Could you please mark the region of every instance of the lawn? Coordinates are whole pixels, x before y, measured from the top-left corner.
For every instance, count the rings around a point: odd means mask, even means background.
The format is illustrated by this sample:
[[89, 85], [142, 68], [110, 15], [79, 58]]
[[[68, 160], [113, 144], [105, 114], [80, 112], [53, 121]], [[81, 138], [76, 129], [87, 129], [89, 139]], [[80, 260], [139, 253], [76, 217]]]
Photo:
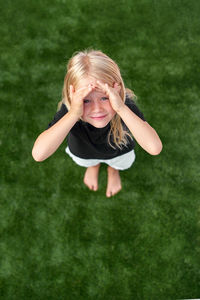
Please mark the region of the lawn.
[[[1, 157], [0, 208], [0, 299], [11, 300], [43, 299], [54, 300], [84, 300], [91, 299], [114, 300], [156, 300], [200, 298], [200, 274], [199, 267], [200, 245], [200, 172], [199, 157], [200, 75], [199, 71], [200, 59], [200, 2], [195, 0], [132, 0], [106, 1], [76, 0], [10, 1], [1, 1], [2, 13], [0, 31], [1, 63], [0, 84], [1, 102], [0, 153]], [[33, 145], [38, 135], [44, 131], [56, 112], [60, 100], [67, 62], [74, 52], [89, 47], [102, 50], [118, 63], [126, 86], [133, 89], [138, 98], [137, 104], [151, 126], [156, 129], [163, 143], [163, 149], [159, 156], [152, 156], [136, 145], [136, 161], [131, 168], [120, 173], [123, 187], [122, 192], [111, 198], [106, 198], [106, 165], [101, 165], [98, 192], [90, 192], [83, 183], [85, 168], [77, 166], [65, 153], [66, 140], [53, 155], [43, 162], [34, 161], [31, 154]]]

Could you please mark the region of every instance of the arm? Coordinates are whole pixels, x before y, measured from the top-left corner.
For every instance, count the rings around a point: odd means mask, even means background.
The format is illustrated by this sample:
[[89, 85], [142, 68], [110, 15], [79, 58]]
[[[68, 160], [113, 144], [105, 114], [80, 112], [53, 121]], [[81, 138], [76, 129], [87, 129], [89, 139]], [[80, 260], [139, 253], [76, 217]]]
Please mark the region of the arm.
[[97, 83], [109, 97], [110, 102], [113, 108], [119, 115], [129, 129], [135, 139], [141, 147], [151, 155], [157, 155], [161, 152], [162, 148], [162, 143], [157, 133], [148, 123], [144, 121], [140, 118], [133, 112], [129, 108], [122, 100], [119, 94], [121, 88], [116, 82], [113, 88], [99, 81]]
[[41, 133], [38, 137], [35, 142], [32, 150], [32, 154], [33, 158], [37, 161], [42, 161], [46, 159], [54, 153], [63, 141], [68, 134], [71, 129], [80, 118], [83, 113], [83, 99], [88, 93], [92, 91], [92, 87], [90, 85], [79, 89], [79, 90], [75, 91], [72, 85], [70, 87], [71, 107], [69, 112], [62, 117], [59, 121], [47, 130]]
[[79, 117], [75, 114], [68, 112], [67, 114], [62, 117], [59, 121], [47, 130], [46, 130], [39, 135], [34, 144], [32, 151], [32, 155], [34, 159], [34, 160], [39, 162], [43, 161], [53, 154], [55, 152], [76, 122], [78, 121]]
[[162, 150], [162, 143], [158, 135], [154, 129], [146, 122], [141, 119], [134, 113], [130, 110], [128, 106], [124, 105], [117, 112], [131, 132], [133, 136], [140, 146], [151, 155], [158, 155]]

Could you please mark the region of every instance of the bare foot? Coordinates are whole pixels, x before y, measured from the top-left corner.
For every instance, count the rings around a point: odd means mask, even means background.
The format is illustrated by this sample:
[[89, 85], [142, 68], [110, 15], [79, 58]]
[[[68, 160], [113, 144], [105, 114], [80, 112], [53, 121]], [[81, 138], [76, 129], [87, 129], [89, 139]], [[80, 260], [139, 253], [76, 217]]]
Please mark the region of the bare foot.
[[84, 176], [84, 180], [83, 180], [86, 186], [88, 186], [90, 190], [92, 190], [97, 191], [98, 189], [98, 176], [100, 164], [98, 164], [98, 165], [90, 167], [88, 167], [86, 171]]
[[107, 187], [106, 196], [109, 197], [110, 197], [116, 194], [122, 189], [120, 176], [119, 171], [109, 166], [107, 170], [108, 172], [108, 178]]

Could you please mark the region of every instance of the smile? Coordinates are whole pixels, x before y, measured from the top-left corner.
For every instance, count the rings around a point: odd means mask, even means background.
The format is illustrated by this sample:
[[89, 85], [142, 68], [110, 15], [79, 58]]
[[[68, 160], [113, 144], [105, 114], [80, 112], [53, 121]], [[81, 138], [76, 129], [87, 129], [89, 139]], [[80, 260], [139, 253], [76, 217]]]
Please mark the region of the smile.
[[95, 120], [100, 120], [106, 117], [106, 115], [102, 115], [104, 116], [90, 117]]

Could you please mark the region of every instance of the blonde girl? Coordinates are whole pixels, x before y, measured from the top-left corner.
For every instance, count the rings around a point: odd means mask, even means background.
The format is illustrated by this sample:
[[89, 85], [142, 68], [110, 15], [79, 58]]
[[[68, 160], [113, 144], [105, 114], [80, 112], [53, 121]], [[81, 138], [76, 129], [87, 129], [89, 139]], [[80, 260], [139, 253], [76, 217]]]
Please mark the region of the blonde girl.
[[130, 168], [135, 159], [135, 153], [134, 151], [135, 141], [146, 151], [152, 155], [158, 155], [162, 149], [162, 144], [158, 135], [154, 129], [146, 122], [142, 113], [133, 101], [134, 93], [125, 87], [118, 65], [109, 57], [101, 51], [91, 49], [83, 51], [76, 52], [69, 61], [67, 67], [67, 72], [64, 81], [62, 101], [59, 103], [57, 112], [45, 131], [40, 134], [36, 140], [32, 152], [33, 158], [37, 161], [42, 161], [46, 159], [54, 153], [67, 136], [67, 142], [66, 153], [71, 157], [76, 164], [87, 168], [83, 180], [85, 184], [90, 190], [98, 191], [98, 177], [100, 164], [105, 162], [108, 166], [107, 171], [108, 171], [106, 196], [110, 197], [118, 193], [122, 189], [119, 170], [124, 170]]

